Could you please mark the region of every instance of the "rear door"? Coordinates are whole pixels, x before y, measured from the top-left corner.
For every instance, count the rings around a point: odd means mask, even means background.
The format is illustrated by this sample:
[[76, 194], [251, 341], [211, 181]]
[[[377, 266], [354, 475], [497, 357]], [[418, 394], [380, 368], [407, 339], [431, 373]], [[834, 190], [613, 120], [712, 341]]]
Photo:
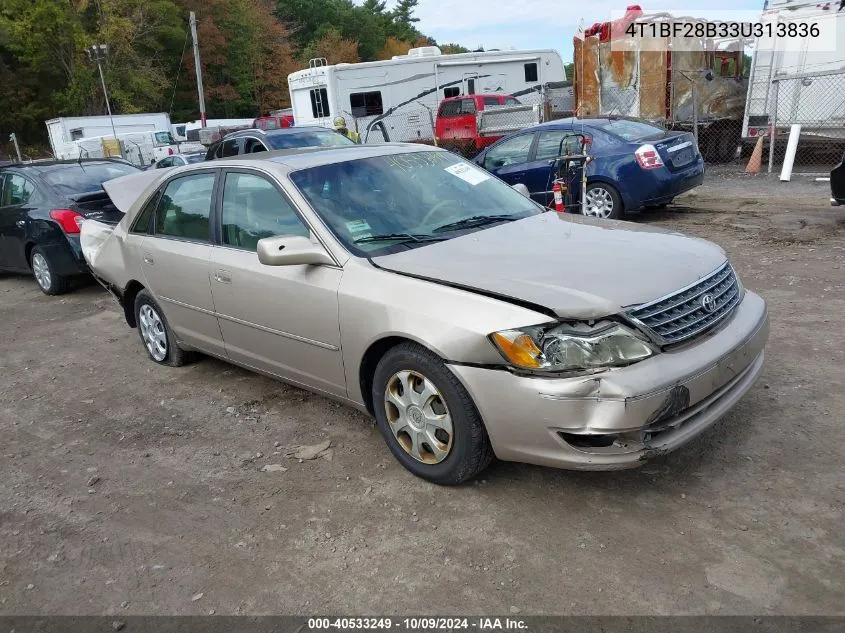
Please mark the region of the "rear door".
[[25, 243], [29, 213], [33, 208], [36, 197], [36, 187], [33, 181], [17, 173], [7, 172], [3, 178], [2, 195], [0, 199], [0, 250], [4, 267], [17, 270], [29, 270], [29, 263], [26, 258]]
[[159, 302], [178, 340], [214, 354], [224, 354], [222, 339], [214, 309], [209, 278], [209, 260], [211, 252], [211, 213], [215, 191], [217, 170], [203, 170], [175, 177], [167, 182], [155, 210], [151, 235], [144, 238], [141, 244], [141, 266], [146, 284]]
[[256, 249], [259, 239], [279, 235], [311, 236], [309, 228], [277, 183], [263, 173], [244, 169], [226, 169], [219, 196], [220, 235], [211, 257], [211, 283], [214, 301], [228, 356], [237, 362], [337, 395], [346, 396], [346, 386], [341, 355], [337, 292], [342, 274], [341, 267], [300, 265], [288, 266], [265, 266], [258, 261]]

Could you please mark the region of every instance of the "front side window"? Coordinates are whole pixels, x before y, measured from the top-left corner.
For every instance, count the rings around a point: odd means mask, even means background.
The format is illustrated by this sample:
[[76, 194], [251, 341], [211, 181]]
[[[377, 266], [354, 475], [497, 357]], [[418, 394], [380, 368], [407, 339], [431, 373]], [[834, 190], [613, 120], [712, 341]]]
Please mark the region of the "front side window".
[[319, 88], [310, 90], [310, 96], [313, 118], [321, 118], [330, 116], [330, 112], [327, 92], [327, 88]]
[[315, 211], [350, 252], [360, 256], [374, 256], [423, 246], [434, 241], [444, 240], [498, 223], [520, 219], [543, 211], [537, 205], [485, 171], [451, 153], [443, 151], [417, 151], [332, 163], [296, 171], [290, 176], [293, 182]]
[[166, 145], [175, 144], [175, 141], [169, 132], [155, 132], [154, 136], [157, 145]]
[[529, 83], [538, 81], [538, 66], [536, 62], [526, 63], [524, 66], [524, 72], [525, 82]]
[[160, 200], [155, 215], [155, 234], [195, 241], [209, 241], [209, 219], [212, 202], [215, 176], [211, 172], [180, 177], [168, 183]]
[[292, 205], [271, 182], [257, 175], [241, 173], [228, 173], [225, 178], [223, 198], [222, 223], [223, 244], [252, 251], [256, 251], [258, 241], [263, 238], [284, 235], [295, 235], [308, 237], [310, 232], [297, 215]]
[[35, 190], [33, 183], [19, 175], [13, 174], [8, 174], [5, 179], [5, 186], [3, 187], [2, 202], [1, 206], [19, 205], [27, 203], [32, 196]]
[[350, 103], [351, 113], [354, 117], [375, 116], [383, 114], [382, 96], [380, 91], [354, 93], [350, 94]]
[[495, 169], [511, 165], [519, 164], [527, 162], [533, 138], [533, 134], [524, 134], [519, 136], [509, 139], [495, 145], [488, 150], [484, 160], [484, 166], [488, 169]]

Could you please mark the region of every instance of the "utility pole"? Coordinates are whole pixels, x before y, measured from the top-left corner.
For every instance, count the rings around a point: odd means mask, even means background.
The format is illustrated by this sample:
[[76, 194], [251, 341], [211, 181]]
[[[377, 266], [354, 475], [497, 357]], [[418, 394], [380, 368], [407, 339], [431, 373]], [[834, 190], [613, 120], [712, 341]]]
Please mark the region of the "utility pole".
[[23, 162], [21, 154], [16, 135], [15, 133], [10, 133], [9, 138], [13, 143], [17, 154], [18, 162]]
[[89, 58], [96, 63], [98, 68], [107, 109], [111, 124], [115, 141], [119, 143], [111, 110], [102, 67], [102, 62], [106, 57], [108, 53], [108, 46], [104, 44], [95, 45], [86, 48]]
[[201, 125], [202, 129], [206, 127], [206, 114], [203, 85], [198, 42], [196, 26], [197, 22], [195, 12], [190, 11], [190, 25], [193, 42], [193, 46], [199, 101]]

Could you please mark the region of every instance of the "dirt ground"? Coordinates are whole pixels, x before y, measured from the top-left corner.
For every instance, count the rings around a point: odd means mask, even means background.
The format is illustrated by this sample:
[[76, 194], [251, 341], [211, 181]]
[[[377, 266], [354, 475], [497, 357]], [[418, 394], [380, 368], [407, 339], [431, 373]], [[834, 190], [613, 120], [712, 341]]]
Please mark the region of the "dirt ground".
[[[764, 375], [740, 404], [714, 428], [687, 447], [636, 470], [616, 473], [579, 473], [497, 462], [476, 483], [443, 489], [414, 478], [393, 460], [369, 418], [337, 404], [212, 359], [176, 370], [147, 361], [135, 330], [128, 329], [111, 298], [95, 284], [61, 298], [43, 297], [29, 277], [0, 277], [0, 614], [310, 614], [324, 612], [350, 614], [624, 614], [845, 614], [845, 450], [843, 440], [845, 409], [845, 212], [828, 208], [828, 185], [711, 173], [706, 184], [665, 211], [638, 219], [713, 240], [726, 248], [744, 283], [768, 300], [773, 325]], [[333, 457], [300, 462], [283, 455], [288, 446], [332, 440]], [[261, 471], [267, 464], [281, 464], [287, 471]]]

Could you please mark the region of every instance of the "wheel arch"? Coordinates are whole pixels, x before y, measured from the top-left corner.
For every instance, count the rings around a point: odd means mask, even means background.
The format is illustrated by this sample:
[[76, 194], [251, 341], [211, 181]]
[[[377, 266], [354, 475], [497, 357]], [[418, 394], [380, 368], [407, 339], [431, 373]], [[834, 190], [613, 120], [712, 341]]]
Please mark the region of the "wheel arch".
[[379, 362], [389, 350], [403, 343], [412, 343], [421, 347], [436, 355], [443, 361], [442, 355], [428, 345], [410, 336], [396, 334], [392, 334], [379, 338], [371, 343], [362, 356], [358, 372], [359, 386], [364, 404], [367, 410], [371, 415], [375, 415], [374, 404], [372, 400], [372, 390], [374, 374]]
[[126, 322], [132, 328], [137, 328], [137, 323], [134, 307], [136, 298], [139, 292], [146, 288], [141, 283], [133, 279], [128, 282], [123, 292], [121, 302], [123, 309]]
[[590, 176], [588, 174], [587, 181], [587, 187], [593, 184], [600, 184], [605, 185], [613, 189], [619, 198], [621, 205], [620, 214], [624, 214], [627, 209], [632, 206], [632, 200], [626, 200], [626, 194], [616, 181], [605, 176], [600, 175]]

